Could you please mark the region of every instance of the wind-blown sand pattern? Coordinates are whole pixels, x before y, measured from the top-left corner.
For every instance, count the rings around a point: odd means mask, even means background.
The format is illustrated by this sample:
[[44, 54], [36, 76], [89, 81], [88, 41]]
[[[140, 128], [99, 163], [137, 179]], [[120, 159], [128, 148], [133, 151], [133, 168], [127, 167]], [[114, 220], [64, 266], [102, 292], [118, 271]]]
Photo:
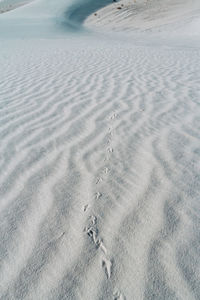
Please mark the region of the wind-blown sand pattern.
[[[200, 165], [200, 55], [198, 38], [182, 33], [180, 41], [177, 36], [161, 41], [170, 28], [165, 23], [156, 40], [154, 33], [145, 32], [146, 26], [140, 28], [142, 40], [134, 31], [129, 35], [91, 32], [81, 24], [93, 9], [100, 8], [98, 1], [93, 8], [89, 0], [85, 5], [91, 9], [83, 11], [84, 2], [75, 2], [38, 0], [0, 16], [0, 143], [0, 299], [69, 299], [100, 300], [200, 299], [200, 221], [199, 217]], [[110, 6], [106, 6], [107, 11], [110, 19]], [[185, 30], [192, 24], [185, 22]]]

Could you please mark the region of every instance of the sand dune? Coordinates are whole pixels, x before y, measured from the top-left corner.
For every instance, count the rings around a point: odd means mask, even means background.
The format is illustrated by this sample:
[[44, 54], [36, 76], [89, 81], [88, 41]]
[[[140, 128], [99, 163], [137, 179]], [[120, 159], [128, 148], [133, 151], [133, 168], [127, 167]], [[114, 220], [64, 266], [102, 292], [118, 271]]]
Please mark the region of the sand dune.
[[188, 34], [193, 36], [196, 33], [199, 37], [200, 17], [199, 19], [200, 9], [198, 0], [184, 1], [186, 0], [141, 0], [137, 1], [127, 0], [123, 0], [114, 2], [101, 9], [96, 13], [91, 15], [85, 20], [85, 24], [90, 27], [98, 29], [111, 29], [117, 31], [135, 31], [141, 33], [141, 31], [148, 31], [148, 33], [155, 32], [162, 32], [162, 35], [170, 34], [171, 35], [178, 35], [178, 37]]
[[[159, 34], [160, 24], [152, 30], [152, 36], [145, 31], [148, 21], [140, 28], [142, 40], [133, 29], [129, 36], [124, 34], [123, 15], [112, 15], [109, 5], [104, 8], [105, 15], [100, 25], [92, 16], [87, 19], [89, 13], [107, 3], [96, 2], [93, 7], [90, 2], [55, 1], [37, 0], [0, 16], [0, 68], [0, 193], [0, 299], [82, 299], [86, 300], [195, 299], [200, 298], [199, 209], [200, 107], [200, 55], [198, 38], [189, 31], [191, 23], [184, 22], [187, 4], [177, 17], [188, 30], [180, 35], [181, 42], [165, 38], [170, 26], [163, 21], [162, 29]], [[121, 24], [120, 34], [103, 32], [108, 15], [114, 19], [109, 30], [117, 24]], [[101, 34], [90, 30], [94, 24], [101, 29]], [[187, 11], [192, 23], [194, 18], [193, 8]], [[166, 12], [170, 1], [166, 1]], [[170, 6], [169, 13], [174, 9]]]

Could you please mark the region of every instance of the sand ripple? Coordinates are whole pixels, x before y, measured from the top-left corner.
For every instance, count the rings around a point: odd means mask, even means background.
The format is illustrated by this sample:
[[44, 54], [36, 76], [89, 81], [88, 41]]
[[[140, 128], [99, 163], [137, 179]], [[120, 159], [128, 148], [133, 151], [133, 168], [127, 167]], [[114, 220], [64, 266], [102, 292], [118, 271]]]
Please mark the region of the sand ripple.
[[194, 50], [181, 50], [137, 47], [133, 48], [126, 47], [88, 49], [80, 54], [80, 49], [60, 50], [49, 41], [50, 49], [43, 44], [44, 52], [38, 56], [40, 50], [33, 46], [29, 56], [26, 45], [24, 50], [17, 46], [17, 55], [2, 49], [3, 53], [0, 96], [1, 182], [0, 230], [1, 242], [1, 299], [193, 299], [198, 298], [199, 292], [198, 226], [199, 170], [199, 66], [195, 64], [199, 57], [199, 52]]
[[199, 200], [200, 182], [199, 172], [200, 146], [200, 76], [200, 53], [198, 48], [141, 46], [126, 42], [114, 41], [99, 42], [94, 36], [77, 39], [53, 40], [1, 40], [0, 73], [0, 280], [0, 299], [83, 299], [87, 300], [177, 299], [200, 299], [200, 262], [199, 258], [200, 238]]

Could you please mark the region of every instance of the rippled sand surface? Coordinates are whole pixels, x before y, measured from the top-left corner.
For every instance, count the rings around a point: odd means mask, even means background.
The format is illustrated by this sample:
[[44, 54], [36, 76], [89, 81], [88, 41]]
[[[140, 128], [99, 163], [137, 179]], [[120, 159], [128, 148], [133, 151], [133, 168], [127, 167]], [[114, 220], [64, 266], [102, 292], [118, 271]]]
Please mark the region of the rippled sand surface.
[[[178, 38], [161, 40], [169, 28], [163, 26], [160, 39], [141, 29], [141, 36], [107, 33], [84, 30], [80, 24], [88, 15], [82, 10], [83, 2], [77, 3], [57, 1], [38, 0], [3, 15], [0, 19], [0, 147], [0, 300], [23, 299], [115, 300], [200, 299], [200, 199], [200, 44], [196, 38], [191, 40], [192, 32], [179, 42]], [[79, 12], [80, 18], [74, 17], [74, 11]], [[86, 7], [93, 9], [88, 0]], [[97, 0], [95, 9], [100, 7]], [[184, 28], [190, 28], [187, 22]]]

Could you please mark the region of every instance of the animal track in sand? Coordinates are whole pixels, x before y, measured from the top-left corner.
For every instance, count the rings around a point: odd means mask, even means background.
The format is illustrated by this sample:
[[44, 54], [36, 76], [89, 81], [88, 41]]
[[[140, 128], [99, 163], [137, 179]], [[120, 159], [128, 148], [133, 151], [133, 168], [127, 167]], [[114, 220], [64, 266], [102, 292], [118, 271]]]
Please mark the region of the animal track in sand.
[[96, 200], [100, 199], [102, 196], [103, 195], [99, 192], [98, 191], [95, 195]]
[[[88, 225], [84, 230], [87, 234], [92, 242], [93, 243], [95, 244], [96, 248], [100, 250], [102, 252], [101, 261], [101, 265], [106, 275], [107, 279], [111, 278], [112, 272], [113, 261], [114, 260], [110, 259], [110, 255], [108, 255], [108, 252], [103, 242], [103, 240], [100, 235], [99, 237], [99, 232], [97, 224], [97, 218], [95, 215], [88, 216], [90, 220]], [[114, 149], [110, 146], [112, 142], [113, 133], [113, 129], [109, 126], [108, 133], [108, 138], [107, 143], [109, 146], [106, 150], [106, 152], [111, 153], [113, 153]], [[105, 176], [109, 173], [110, 169], [106, 166], [104, 166], [104, 167], [97, 178], [96, 179], [95, 183], [97, 184], [101, 183], [104, 179], [104, 175]], [[115, 294], [113, 294], [116, 300], [118, 299], [123, 300], [125, 299], [120, 292], [117, 291]], [[102, 194], [99, 190], [95, 194], [95, 200], [99, 200], [102, 196]], [[108, 119], [113, 120], [114, 120], [117, 116], [116, 112]], [[88, 209], [88, 204], [83, 207], [85, 213]], [[109, 157], [105, 156], [104, 161], [110, 160], [109, 159]]]
[[109, 170], [109, 168], [105, 167], [104, 172], [106, 174], [108, 174]]
[[107, 256], [107, 250], [104, 244], [102, 239], [99, 235], [99, 232], [97, 226], [97, 217], [93, 215], [89, 217], [90, 219], [90, 221], [88, 227], [84, 230], [90, 238], [93, 243], [95, 244], [96, 248], [101, 250], [103, 255], [102, 259], [101, 260], [102, 266], [104, 270], [107, 277], [108, 278], [112, 277], [111, 276], [112, 262]]
[[117, 114], [115, 113], [109, 118], [112, 120], [114, 120], [117, 116]]
[[119, 291], [117, 291], [112, 295], [114, 296], [114, 300], [126, 300], [125, 296]]
[[107, 151], [110, 153], [112, 153], [114, 151], [113, 148], [109, 147], [108, 149], [107, 147]]
[[83, 211], [86, 212], [89, 207], [89, 205], [87, 204], [83, 206]]
[[101, 240], [100, 245], [100, 249], [105, 253], [103, 254], [107, 254], [107, 250], [102, 240]]
[[92, 215], [92, 216], [88, 217], [90, 218], [90, 222], [88, 226], [85, 230], [87, 234], [92, 240], [92, 242], [106, 254], [107, 252], [107, 250], [103, 243], [103, 242], [102, 238], [98, 236], [97, 219], [97, 217]]
[[113, 136], [112, 128], [109, 128], [108, 130], [108, 134], [111, 136]]
[[108, 259], [105, 257], [102, 259], [102, 266], [108, 279], [111, 277], [112, 271], [112, 261]]
[[100, 240], [98, 237], [98, 230], [92, 226], [88, 226], [90, 227], [86, 228], [86, 231], [88, 235], [92, 240], [97, 247], [99, 247], [101, 241]]
[[98, 177], [96, 181], [96, 185], [97, 184], [103, 181], [104, 180], [100, 177]]
[[97, 217], [95, 216], [90, 216], [92, 224], [95, 225], [96, 225], [97, 221]]
[[96, 180], [96, 182], [94, 183], [98, 184], [104, 181], [105, 177], [104, 179], [105, 174], [108, 174], [109, 172], [109, 168], [108, 167], [104, 167], [100, 174], [101, 177], [97, 177]]

